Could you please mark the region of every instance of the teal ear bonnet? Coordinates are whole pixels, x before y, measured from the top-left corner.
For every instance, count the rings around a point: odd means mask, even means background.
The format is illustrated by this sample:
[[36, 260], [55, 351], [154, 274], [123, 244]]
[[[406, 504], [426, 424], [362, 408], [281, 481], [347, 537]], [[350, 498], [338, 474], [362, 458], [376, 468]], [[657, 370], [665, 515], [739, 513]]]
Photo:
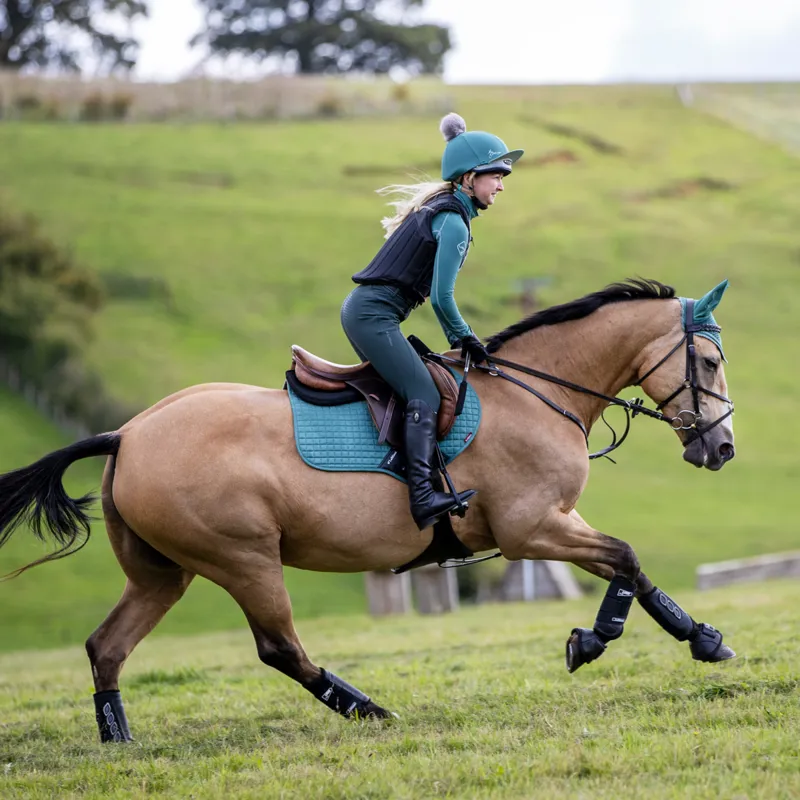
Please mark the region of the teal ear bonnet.
[[727, 278], [694, 303], [693, 320], [686, 320], [687, 308], [686, 298], [680, 298], [682, 314], [682, 322], [685, 331], [687, 324], [692, 322], [704, 327], [699, 331], [695, 335], [709, 339], [717, 346], [723, 359], [726, 360], [722, 346], [720, 328], [715, 319], [712, 312], [716, 309], [728, 285]]

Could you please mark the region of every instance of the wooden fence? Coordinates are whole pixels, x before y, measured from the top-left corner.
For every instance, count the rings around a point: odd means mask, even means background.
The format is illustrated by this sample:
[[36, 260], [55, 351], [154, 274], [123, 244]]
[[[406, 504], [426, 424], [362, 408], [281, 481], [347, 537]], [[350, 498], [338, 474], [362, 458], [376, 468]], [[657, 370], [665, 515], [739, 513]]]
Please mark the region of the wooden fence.
[[736, 583], [759, 581], [776, 578], [800, 578], [800, 551], [772, 554], [743, 559], [703, 564], [696, 569], [697, 589], [705, 590]]
[[792, 153], [800, 154], [800, 89], [796, 83], [774, 83], [770, 84], [723, 85], [685, 84], [676, 86], [677, 97], [684, 106], [691, 107], [717, 117], [749, 132], [760, 138], [781, 144]]
[[259, 120], [320, 117], [440, 113], [450, 109], [452, 101], [444, 84], [436, 79], [423, 78], [402, 85], [387, 78], [360, 79], [313, 76], [274, 76], [252, 81], [234, 81], [197, 77], [171, 83], [147, 83], [115, 78], [84, 80], [78, 77], [45, 77], [0, 71], [0, 117], [6, 119], [80, 121], [124, 120], [129, 121], [190, 120]]
[[[374, 572], [365, 574], [369, 613], [374, 616], [408, 613], [413, 610], [415, 600], [417, 611], [422, 614], [436, 614], [455, 611], [459, 609], [458, 569], [441, 568], [434, 564], [398, 575], [388, 572]], [[582, 592], [568, 565], [560, 562], [523, 560], [509, 563], [497, 592], [487, 595], [478, 595], [478, 601], [530, 601], [552, 598], [570, 599], [582, 596]]]
[[62, 432], [80, 439], [90, 435], [89, 428], [81, 422], [70, 417], [51, 397], [48, 393], [22, 377], [18, 369], [0, 354], [0, 385], [4, 385], [10, 390], [21, 397]]

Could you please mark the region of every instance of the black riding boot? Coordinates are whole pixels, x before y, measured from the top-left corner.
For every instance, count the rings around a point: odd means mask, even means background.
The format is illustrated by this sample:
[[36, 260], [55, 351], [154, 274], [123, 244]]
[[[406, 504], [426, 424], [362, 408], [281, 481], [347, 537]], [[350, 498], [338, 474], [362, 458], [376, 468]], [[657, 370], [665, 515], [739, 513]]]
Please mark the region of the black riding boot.
[[432, 525], [439, 517], [455, 509], [475, 494], [473, 489], [458, 493], [458, 502], [453, 495], [435, 491], [432, 482], [433, 477], [437, 427], [436, 420], [437, 415], [428, 404], [420, 400], [411, 400], [407, 405], [405, 413], [404, 443], [407, 462], [407, 474], [411, 513], [420, 530]]

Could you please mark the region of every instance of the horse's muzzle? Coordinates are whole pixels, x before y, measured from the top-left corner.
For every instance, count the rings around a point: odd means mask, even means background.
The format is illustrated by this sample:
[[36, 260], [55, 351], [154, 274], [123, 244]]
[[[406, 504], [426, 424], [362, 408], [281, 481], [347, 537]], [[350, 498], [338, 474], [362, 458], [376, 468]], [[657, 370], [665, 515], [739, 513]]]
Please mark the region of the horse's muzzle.
[[735, 457], [735, 448], [727, 434], [713, 435], [714, 431], [695, 438], [685, 445], [683, 456], [684, 460], [699, 468], [704, 467], [713, 471], [718, 471], [729, 461]]

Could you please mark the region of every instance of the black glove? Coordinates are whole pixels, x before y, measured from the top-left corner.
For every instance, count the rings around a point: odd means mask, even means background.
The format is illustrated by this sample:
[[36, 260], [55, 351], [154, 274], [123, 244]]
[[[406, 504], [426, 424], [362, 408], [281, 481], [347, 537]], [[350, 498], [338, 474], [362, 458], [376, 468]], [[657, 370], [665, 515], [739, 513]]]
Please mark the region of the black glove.
[[461, 354], [463, 358], [469, 353], [472, 364], [478, 364], [490, 358], [490, 355], [481, 341], [473, 333], [458, 340], [455, 344], [456, 347], [461, 349]]

